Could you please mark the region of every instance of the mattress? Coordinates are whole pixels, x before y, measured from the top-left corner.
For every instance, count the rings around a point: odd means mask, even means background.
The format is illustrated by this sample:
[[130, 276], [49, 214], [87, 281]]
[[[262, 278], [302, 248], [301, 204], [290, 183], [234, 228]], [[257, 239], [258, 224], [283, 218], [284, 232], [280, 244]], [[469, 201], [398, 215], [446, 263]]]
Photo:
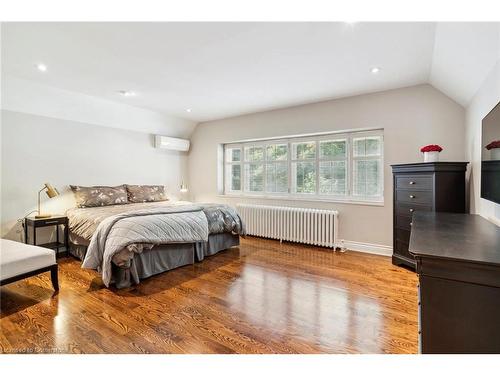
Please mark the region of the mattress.
[[[71, 208], [67, 212], [70, 233], [73, 237], [78, 236], [82, 239], [89, 241], [92, 237], [100, 223], [111, 216], [123, 214], [136, 211], [149, 210], [156, 210], [169, 207], [174, 208], [180, 206], [192, 205], [192, 202], [182, 201], [173, 202], [169, 201], [164, 201], [160, 202], [134, 203], [99, 207], [81, 208]], [[200, 203], [195, 204], [202, 208], [207, 218], [210, 234], [225, 233], [232, 233], [241, 235], [245, 234], [244, 224], [236, 211], [229, 206], [220, 204]]]
[[[116, 286], [120, 288], [138, 283], [140, 279], [146, 278], [159, 273], [199, 261], [222, 250], [239, 245], [239, 234], [244, 234], [244, 228], [243, 223], [234, 209], [226, 205], [208, 204], [196, 205], [202, 207], [207, 218], [209, 233], [208, 242], [199, 242], [160, 244], [156, 245], [149, 249], [137, 253], [125, 263], [112, 263], [111, 276]], [[101, 223], [112, 216], [126, 214], [136, 211], [151, 210], [163, 210], [167, 207], [193, 205], [189, 202], [182, 201], [176, 202], [165, 201], [163, 202], [133, 203], [128, 204], [86, 208], [74, 208], [67, 211], [69, 222], [70, 253], [81, 260], [85, 258], [88, 246], [92, 237]], [[128, 253], [128, 249], [122, 250]]]

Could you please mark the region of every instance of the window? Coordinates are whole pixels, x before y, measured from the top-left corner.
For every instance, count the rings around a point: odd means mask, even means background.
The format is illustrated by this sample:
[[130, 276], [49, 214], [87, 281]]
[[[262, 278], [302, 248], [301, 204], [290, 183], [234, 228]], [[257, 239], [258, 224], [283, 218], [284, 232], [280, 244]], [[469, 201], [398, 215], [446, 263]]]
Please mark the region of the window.
[[266, 188], [266, 192], [273, 193], [288, 193], [288, 144], [285, 143], [266, 145], [266, 180], [265, 184]]
[[312, 141], [307, 142], [292, 143], [292, 158], [291, 162], [292, 170], [292, 192], [302, 194], [315, 194], [316, 190], [316, 168], [315, 164], [316, 158], [316, 142]]
[[227, 183], [225, 188], [226, 192], [236, 192], [241, 191], [241, 160], [242, 162], [241, 153], [241, 148], [227, 148], [226, 151], [226, 166], [225, 170], [226, 182]]
[[255, 142], [244, 142], [224, 145], [224, 194], [282, 197], [289, 199], [295, 197], [299, 198], [353, 201], [383, 201], [383, 134], [381, 130], [360, 132], [340, 133], [310, 137], [294, 137], [278, 140], [266, 140]]
[[382, 194], [382, 182], [380, 178], [382, 166], [381, 159], [381, 144], [380, 137], [374, 136], [370, 137], [353, 137], [353, 195], [356, 196], [366, 197], [379, 196]]
[[320, 150], [319, 161], [319, 190], [320, 194], [325, 194], [341, 196], [347, 196], [347, 139], [343, 139], [336, 139], [321, 141], [319, 143]]

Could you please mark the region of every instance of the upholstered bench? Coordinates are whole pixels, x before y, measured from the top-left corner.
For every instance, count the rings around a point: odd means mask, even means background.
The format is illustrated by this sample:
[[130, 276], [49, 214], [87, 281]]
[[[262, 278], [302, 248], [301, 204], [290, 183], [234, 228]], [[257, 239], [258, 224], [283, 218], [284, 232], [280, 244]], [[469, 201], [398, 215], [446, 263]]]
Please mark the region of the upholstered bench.
[[0, 239], [0, 285], [4, 285], [13, 282], [42, 273], [50, 271], [53, 288], [57, 291], [59, 290], [58, 279], [58, 266], [56, 262], [55, 251], [45, 248], [37, 246], [29, 245], [14, 241], [4, 239]]

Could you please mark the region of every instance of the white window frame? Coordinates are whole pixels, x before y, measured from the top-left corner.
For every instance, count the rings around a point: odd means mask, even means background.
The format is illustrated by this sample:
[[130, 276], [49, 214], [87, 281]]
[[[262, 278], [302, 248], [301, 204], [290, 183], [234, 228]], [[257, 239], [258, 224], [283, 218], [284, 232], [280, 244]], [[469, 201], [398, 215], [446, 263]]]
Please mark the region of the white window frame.
[[[223, 152], [223, 166], [224, 190], [225, 194], [240, 194], [244, 191], [244, 187], [242, 177], [244, 172], [243, 169], [243, 161], [244, 157], [243, 153], [244, 151], [242, 145], [237, 145], [233, 147], [227, 147], [225, 144]], [[229, 169], [232, 165], [237, 165], [240, 164], [240, 190], [231, 190], [231, 179], [227, 177]], [[240, 149], [240, 161], [236, 161], [228, 160], [228, 150], [232, 150], [235, 149]]]
[[[350, 143], [350, 138], [344, 134], [331, 134], [333, 135], [322, 137], [318, 139], [317, 146], [317, 153], [318, 151], [316, 167], [317, 171], [317, 193], [319, 197], [341, 197], [344, 199], [349, 198], [350, 192], [350, 164], [350, 152], [351, 148]], [[320, 166], [321, 162], [328, 162], [331, 161], [345, 161], [346, 172], [345, 181], [346, 179], [345, 185], [346, 195], [321, 194], [320, 187]], [[343, 141], [343, 139], [346, 143], [346, 153], [345, 157], [339, 157], [321, 158], [320, 150], [320, 146], [321, 142], [334, 141]]]
[[[269, 141], [265, 143], [264, 150], [265, 155], [264, 166], [264, 190], [265, 194], [275, 196], [279, 196], [285, 194], [290, 194], [290, 180], [291, 176], [290, 171], [290, 143], [285, 141], [281, 142], [282, 141]], [[267, 170], [268, 164], [286, 164], [288, 173], [287, 178], [287, 192], [267, 192]], [[287, 160], [267, 160], [267, 147], [271, 145], [281, 145], [284, 144], [287, 146]]]
[[[296, 136], [248, 141], [235, 142], [223, 144], [223, 184], [224, 188], [221, 195], [225, 197], [295, 200], [318, 201], [376, 205], [384, 205], [384, 175], [385, 171], [384, 160], [384, 138], [383, 129], [369, 129], [361, 131], [335, 132], [303, 136]], [[292, 162], [298, 161], [292, 158], [292, 143], [311, 142], [316, 142], [316, 157], [310, 161], [315, 162], [316, 172], [316, 193], [292, 193]], [[355, 159], [375, 159], [380, 160], [381, 170], [379, 183], [381, 187], [381, 195], [372, 197], [368, 196], [353, 196], [353, 171]], [[284, 161], [267, 161], [267, 145], [287, 144], [288, 186], [288, 193], [276, 192], [267, 192], [267, 164]], [[320, 161], [336, 161], [338, 160], [346, 160], [346, 195], [321, 194], [319, 181], [320, 177]], [[245, 178], [245, 165], [256, 162], [246, 162], [245, 147], [256, 147], [264, 147], [264, 160], [256, 163], [263, 163], [264, 192], [251, 192], [245, 190], [246, 183]], [[353, 138], [376, 136], [381, 137], [381, 156], [353, 157]], [[328, 141], [343, 140], [347, 140], [346, 147], [346, 157], [320, 158], [320, 141]], [[227, 175], [230, 164], [241, 164], [241, 191], [230, 191], [231, 182]], [[236, 148], [241, 149], [241, 162], [228, 162], [227, 157], [227, 150]]]
[[[242, 161], [241, 163], [242, 167], [241, 169], [242, 193], [248, 195], [259, 195], [266, 194], [266, 145], [259, 143], [249, 143], [242, 145]], [[251, 164], [263, 164], [263, 191], [259, 192], [251, 191], [246, 189], [246, 177], [245, 179], [246, 171], [246, 167]], [[263, 148], [263, 161], [246, 161], [246, 148], [252, 148], [254, 147], [259, 147]]]
[[[383, 197], [384, 191], [383, 178], [383, 174], [384, 167], [383, 160], [384, 148], [383, 135], [377, 134], [373, 134], [359, 133], [351, 135], [351, 150], [350, 154], [351, 158], [350, 165], [351, 163], [350, 169], [351, 173], [350, 194], [355, 200], [359, 196], [354, 194], [354, 162], [357, 160], [362, 160], [366, 161], [371, 160], [379, 160], [382, 173], [378, 175], [379, 179], [378, 183], [381, 188], [381, 194]], [[362, 138], [364, 137], [368, 138], [373, 137], [382, 137], [380, 156], [372, 155], [354, 156], [353, 138]], [[361, 196], [363, 199], [367, 199], [367, 196]]]

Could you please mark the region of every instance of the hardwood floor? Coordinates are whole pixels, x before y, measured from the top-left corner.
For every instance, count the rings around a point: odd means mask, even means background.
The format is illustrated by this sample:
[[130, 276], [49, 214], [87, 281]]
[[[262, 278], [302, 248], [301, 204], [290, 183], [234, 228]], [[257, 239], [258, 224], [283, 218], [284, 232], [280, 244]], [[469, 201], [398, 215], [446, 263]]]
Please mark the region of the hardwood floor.
[[417, 353], [417, 277], [413, 272], [392, 265], [390, 258], [354, 252], [338, 253], [318, 248], [255, 238], [242, 239], [240, 247], [227, 250], [196, 264], [183, 267], [145, 280], [138, 286], [124, 290], [110, 290], [104, 287], [96, 272], [81, 269], [78, 261], [71, 258], [60, 259], [60, 293], [54, 296], [48, 275], [30, 278], [1, 288], [1, 314], [0, 351], [4, 353], [28, 352], [33, 353], [323, 353]]

